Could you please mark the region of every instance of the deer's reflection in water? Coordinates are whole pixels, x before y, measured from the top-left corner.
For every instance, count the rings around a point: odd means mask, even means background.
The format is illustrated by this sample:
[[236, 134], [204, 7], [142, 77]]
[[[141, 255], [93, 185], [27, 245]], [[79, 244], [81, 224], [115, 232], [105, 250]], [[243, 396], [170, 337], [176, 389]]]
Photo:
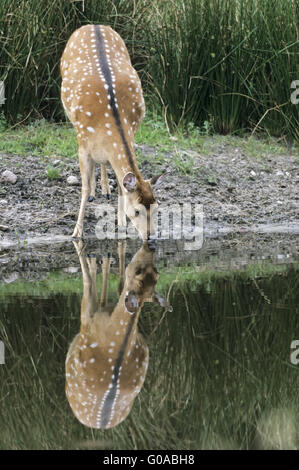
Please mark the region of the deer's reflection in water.
[[120, 278], [118, 289], [118, 300], [116, 304], [107, 304], [108, 282], [110, 267], [110, 257], [102, 257], [102, 284], [100, 302], [98, 299], [96, 282], [97, 268], [95, 258], [89, 258], [85, 256], [82, 242], [74, 242], [80, 261], [83, 277], [84, 288], [81, 309], [81, 324], [80, 331], [73, 340], [69, 348], [66, 360], [66, 396], [75, 415], [81, 423], [89, 427], [105, 429], [116, 426], [127, 417], [131, 409], [135, 398], [139, 393], [144, 382], [147, 370], [149, 354], [148, 348], [142, 336], [138, 331], [137, 324], [139, 315], [144, 302], [156, 302], [162, 306], [168, 307], [167, 301], [159, 294], [154, 291], [159, 276], [154, 264], [154, 251], [150, 250], [146, 243], [142, 246], [125, 270], [125, 242], [120, 243], [118, 248], [119, 254]]

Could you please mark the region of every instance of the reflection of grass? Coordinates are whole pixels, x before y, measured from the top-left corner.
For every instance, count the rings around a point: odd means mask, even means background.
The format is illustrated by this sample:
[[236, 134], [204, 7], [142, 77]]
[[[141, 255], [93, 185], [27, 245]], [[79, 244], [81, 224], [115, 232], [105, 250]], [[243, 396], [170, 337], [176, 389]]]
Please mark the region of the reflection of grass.
[[[254, 445], [269, 448], [299, 447], [299, 428], [295, 418], [298, 414], [297, 387], [297, 369], [289, 363], [290, 340], [298, 329], [298, 301], [297, 297], [298, 283], [297, 273], [291, 271], [286, 275], [274, 274], [268, 278], [255, 280], [241, 277], [219, 278], [209, 285], [192, 283], [173, 283], [169, 301], [175, 308], [174, 313], [165, 315], [163, 322], [157, 317], [160, 328], [155, 327], [155, 319], [149, 322], [156, 332], [151, 337], [151, 355], [156, 358], [151, 363], [152, 383], [147, 383], [152, 403], [161, 403], [156, 408], [156, 420], [173, 424], [175, 430], [182, 429], [180, 444], [192, 436], [191, 448], [249, 448]], [[287, 422], [281, 422], [281, 444], [271, 429], [269, 420], [264, 421], [269, 412], [276, 416], [276, 430], [281, 416], [293, 417]], [[261, 438], [261, 430], [267, 429]], [[260, 430], [256, 437], [256, 427]]]
[[[6, 284], [0, 283], [0, 298], [4, 300], [5, 296], [9, 297], [17, 295], [42, 297], [46, 298], [50, 295], [59, 294], [67, 295], [73, 293], [82, 295], [83, 291], [82, 280], [82, 275], [70, 275], [60, 272], [51, 272], [47, 278], [39, 281], [33, 282], [20, 279], [12, 283]], [[112, 290], [117, 287], [118, 279], [112, 272], [109, 279], [109, 284]], [[97, 283], [99, 290], [101, 286], [101, 276], [97, 276]]]
[[[263, 277], [268, 277], [276, 274], [281, 275], [289, 270], [289, 265], [282, 264], [278, 265], [265, 261], [234, 270], [218, 270], [212, 267], [191, 265], [176, 267], [159, 268], [159, 276], [158, 286], [166, 291], [173, 282], [183, 285], [188, 281], [188, 289], [193, 290], [193, 286], [204, 285], [208, 289], [212, 282], [218, 279], [236, 278], [249, 279]], [[53, 271], [48, 277], [36, 282], [28, 281], [21, 279], [9, 284], [0, 283], [0, 298], [4, 299], [6, 296], [23, 295], [31, 295], [41, 297], [60, 293], [65, 295], [72, 293], [83, 293], [82, 280], [81, 274], [76, 275]], [[110, 273], [109, 284], [111, 291], [117, 288], [118, 278], [117, 274]], [[97, 283], [99, 290], [101, 285], [101, 276], [97, 275]], [[299, 270], [299, 263], [292, 263], [292, 269]]]
[[[40, 282], [25, 295], [28, 284], [22, 283], [13, 292], [13, 284], [5, 286], [10, 294], [1, 304], [0, 337], [5, 343], [7, 365], [0, 367], [0, 393], [2, 400], [0, 411], [0, 448], [44, 448], [77, 448], [87, 446], [102, 448], [144, 449], [249, 448], [255, 446], [266, 448], [299, 448], [297, 384], [298, 369], [289, 363], [290, 343], [298, 331], [298, 280], [297, 269], [282, 267], [274, 268], [266, 264], [239, 274], [219, 273], [213, 277], [212, 272], [197, 272], [186, 266], [178, 275], [161, 270], [157, 290], [168, 294], [174, 312], [165, 313], [151, 304], [145, 304], [139, 327], [147, 339], [150, 350], [149, 368], [143, 389], [138, 397], [128, 418], [115, 429], [104, 431], [91, 430], [82, 426], [72, 414], [64, 394], [64, 362], [69, 343], [78, 331], [82, 290], [80, 277], [69, 278], [61, 274], [51, 275], [48, 280]], [[112, 296], [116, 296], [117, 276], [113, 276], [110, 287]], [[279, 439], [274, 433], [278, 428], [280, 433]]]

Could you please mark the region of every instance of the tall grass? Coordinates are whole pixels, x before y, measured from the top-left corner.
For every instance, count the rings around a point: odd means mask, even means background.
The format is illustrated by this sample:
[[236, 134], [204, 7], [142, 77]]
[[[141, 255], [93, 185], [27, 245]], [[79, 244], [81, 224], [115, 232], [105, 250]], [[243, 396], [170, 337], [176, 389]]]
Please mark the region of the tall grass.
[[[82, 3], [69, 0], [29, 0], [1, 0], [0, 6], [0, 78], [5, 84], [6, 100], [4, 111], [8, 120], [13, 123], [31, 116], [35, 117], [41, 115], [48, 118], [63, 118], [64, 114], [60, 103], [60, 77], [59, 64], [61, 55], [68, 39], [74, 30], [86, 23], [96, 23], [109, 24], [120, 32], [134, 51], [134, 32], [139, 23], [137, 15], [141, 13], [141, 1], [138, 2], [139, 8], [138, 12], [134, 0], [108, 0], [104, 2], [97, 0], [88, 0], [85, 4], [84, 13], [82, 9]], [[130, 34], [126, 35], [128, 22]]]
[[60, 79], [59, 72], [59, 60], [66, 42], [72, 32], [82, 24], [95, 23], [110, 24], [122, 35], [128, 46], [134, 65], [140, 73], [147, 96], [147, 106], [161, 110], [170, 128], [191, 122], [200, 126], [209, 123], [209, 127], [220, 133], [236, 132], [241, 130], [264, 131], [281, 136], [299, 138], [299, 105], [290, 104], [291, 82], [299, 79], [298, 61], [299, 53], [299, 0], [169, 0], [153, 0], [149, 3], [145, 0], [87, 0], [84, 13], [81, 2], [58, 0], [53, 1], [39, 0], [2, 0], [0, 7], [0, 79], [5, 81], [7, 100], [4, 109], [7, 119], [14, 123], [29, 116], [41, 115], [60, 119], [64, 117], [59, 96]]
[[242, 129], [263, 129], [278, 135], [288, 134], [298, 138], [299, 107], [290, 103], [291, 82], [299, 77], [298, 63], [299, 53], [299, 31], [297, 21], [299, 13], [299, 2], [295, 0], [280, 1], [264, 0], [171, 0], [166, 3], [156, 0], [148, 28], [148, 47], [152, 52], [149, 57], [147, 70], [154, 90], [161, 103], [169, 125], [177, 125], [183, 122], [192, 122], [201, 125], [206, 121], [213, 125], [213, 129], [224, 134]]

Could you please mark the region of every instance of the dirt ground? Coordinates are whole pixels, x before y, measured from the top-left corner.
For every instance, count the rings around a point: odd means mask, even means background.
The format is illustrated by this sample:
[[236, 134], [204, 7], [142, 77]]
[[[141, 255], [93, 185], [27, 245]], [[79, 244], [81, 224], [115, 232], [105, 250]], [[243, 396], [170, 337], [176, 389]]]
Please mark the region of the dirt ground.
[[[196, 169], [192, 175], [180, 175], [177, 168], [172, 163], [173, 157], [171, 153], [164, 154], [164, 164], [158, 164], [152, 169], [152, 158], [147, 160], [147, 155], [152, 155], [156, 150], [146, 146], [139, 146], [138, 151], [145, 155], [140, 170], [145, 178], [158, 173], [162, 170], [167, 170], [166, 175], [155, 191], [158, 201], [162, 204], [189, 202], [203, 204], [204, 220], [204, 228], [206, 232], [245, 232], [259, 229], [267, 232], [284, 231], [295, 233], [299, 232], [298, 211], [298, 193], [299, 165], [295, 158], [287, 153], [259, 159], [247, 156], [241, 147], [233, 147], [223, 144], [215, 148], [215, 153], [209, 156], [193, 151], [182, 151], [182, 157], [186, 159], [191, 155], [195, 163]], [[75, 223], [79, 206], [81, 185], [78, 161], [64, 161], [59, 179], [49, 180], [47, 174], [47, 159], [42, 160], [34, 156], [21, 156], [1, 153], [0, 158], [0, 178], [4, 170], [11, 170], [17, 177], [16, 184], [0, 181], [0, 242], [44, 236], [62, 235], [71, 236]], [[96, 200], [88, 205], [85, 218], [85, 235], [94, 236], [97, 219], [94, 211], [99, 203], [107, 202], [101, 195], [99, 184], [97, 188]], [[108, 174], [113, 196], [109, 203], [117, 207], [117, 187], [113, 171], [109, 170]], [[77, 185], [68, 185], [66, 180], [69, 175], [76, 176], [79, 180]]]
[[[224, 144], [215, 148], [214, 154], [209, 156], [192, 151], [192, 157], [197, 168], [192, 175], [180, 175], [174, 163], [174, 156], [170, 153], [163, 155], [163, 163], [152, 168], [152, 158], [156, 150], [145, 146], [139, 146], [138, 150], [144, 157], [140, 168], [145, 179], [166, 169], [166, 174], [155, 192], [160, 205], [185, 202], [202, 203], [204, 215], [204, 245], [199, 251], [185, 251], [184, 240], [159, 241], [156, 256], [161, 266], [177, 266], [196, 263], [200, 270], [203, 266], [213, 269], [233, 269], [264, 260], [273, 260], [277, 263], [290, 263], [298, 259], [298, 236], [299, 232], [298, 211], [298, 161], [288, 153], [260, 159], [249, 157], [241, 147], [230, 148]], [[54, 162], [31, 156], [24, 157], [16, 155], [0, 154], [0, 177], [4, 170], [11, 170], [17, 177], [16, 184], [0, 182], [0, 277], [6, 282], [12, 282], [21, 276], [30, 280], [39, 279], [42, 272], [46, 277], [49, 271], [55, 269], [69, 271], [78, 270], [78, 260], [71, 239], [79, 206], [81, 186], [78, 161], [64, 161], [59, 179], [49, 180], [47, 174], [47, 165]], [[117, 258], [117, 239], [99, 243], [95, 235], [95, 227], [98, 220], [95, 213], [99, 203], [107, 202], [101, 195], [99, 184], [95, 202], [88, 203], [85, 219], [85, 233], [88, 249], [100, 257], [111, 251]], [[109, 176], [113, 199], [107, 203], [117, 206], [116, 183], [114, 173], [110, 169]], [[138, 250], [138, 240], [128, 240], [128, 257]], [[72, 175], [78, 177], [78, 185], [72, 186], [67, 184], [67, 178]], [[182, 150], [182, 156], [187, 159], [191, 153]]]

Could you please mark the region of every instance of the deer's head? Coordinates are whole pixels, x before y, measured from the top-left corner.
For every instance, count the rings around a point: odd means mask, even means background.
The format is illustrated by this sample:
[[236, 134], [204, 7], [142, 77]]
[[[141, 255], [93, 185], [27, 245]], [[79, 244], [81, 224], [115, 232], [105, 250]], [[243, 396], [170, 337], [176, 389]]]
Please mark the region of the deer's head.
[[135, 313], [139, 309], [140, 309], [144, 302], [154, 302], [166, 308], [170, 308], [169, 304], [163, 296], [155, 291], [155, 287], [159, 277], [158, 272], [154, 264], [154, 252], [151, 248], [150, 244], [146, 242], [136, 254], [126, 269], [126, 277], [124, 289], [126, 290], [126, 295], [124, 300], [126, 309], [131, 313]]
[[125, 191], [124, 194], [124, 209], [125, 213], [132, 222], [139, 233], [143, 241], [146, 241], [155, 239], [156, 235], [155, 219], [157, 214], [158, 204], [154, 195], [154, 188], [158, 183], [162, 175], [157, 176], [147, 180], [137, 179], [134, 173], [129, 172], [124, 177], [122, 182]]

